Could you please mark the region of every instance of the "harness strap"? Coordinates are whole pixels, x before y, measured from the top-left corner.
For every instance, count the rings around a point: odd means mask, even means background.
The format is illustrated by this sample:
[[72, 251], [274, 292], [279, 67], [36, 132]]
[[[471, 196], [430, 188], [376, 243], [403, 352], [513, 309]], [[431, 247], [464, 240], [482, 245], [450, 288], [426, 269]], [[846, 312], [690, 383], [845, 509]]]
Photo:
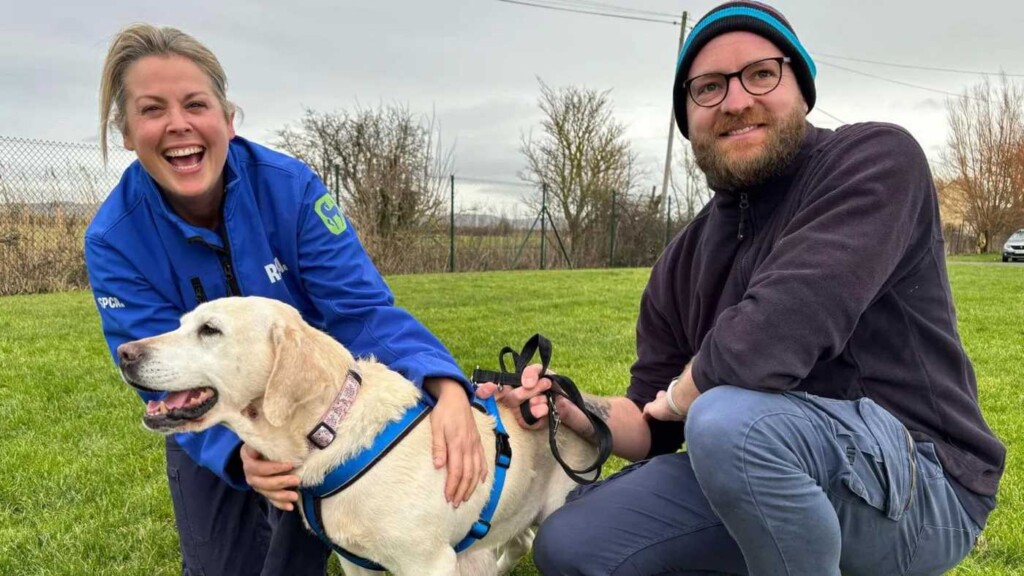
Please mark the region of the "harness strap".
[[[552, 388], [545, 392], [548, 406], [549, 434], [549, 443], [553, 456], [569, 477], [579, 484], [589, 484], [595, 482], [600, 476], [603, 465], [611, 455], [612, 447], [612, 439], [611, 432], [607, 424], [587, 407], [578, 388], [570, 378], [548, 372], [551, 355], [551, 342], [540, 334], [535, 334], [526, 343], [521, 352], [517, 353], [509, 347], [504, 347], [499, 355], [500, 372], [477, 369], [473, 372], [472, 379], [474, 383], [491, 382], [505, 386], [520, 387], [523, 370], [528, 366], [535, 353], [539, 352], [542, 368], [542, 374], [553, 382]], [[574, 469], [561, 457], [556, 440], [560, 420], [555, 404], [556, 395], [565, 397], [580, 409], [593, 426], [597, 440], [598, 455], [594, 463], [581, 469]], [[534, 424], [539, 420], [530, 413], [528, 401], [520, 404], [520, 411], [527, 424]], [[511, 357], [515, 372], [510, 372], [506, 366], [505, 356]], [[582, 475], [592, 473], [593, 477], [588, 479]]]
[[330, 540], [322, 526], [322, 518], [320, 510], [320, 503], [322, 499], [314, 496], [308, 491], [300, 488], [300, 494], [302, 498], [302, 512], [310, 528], [327, 546], [353, 564], [369, 570], [384, 572], [385, 568], [370, 560], [354, 555]]
[[483, 401], [474, 397], [474, 406], [482, 405], [485, 411], [493, 416], [495, 420], [495, 431], [496, 449], [494, 479], [488, 500], [481, 512], [479, 519], [475, 522], [467, 536], [455, 546], [455, 552], [460, 552], [469, 547], [478, 540], [484, 538], [488, 533], [491, 527], [490, 523], [498, 506], [505, 481], [506, 475], [511, 462], [512, 451], [507, 432], [500, 417], [496, 401], [493, 397]]
[[[360, 478], [417, 425], [429, 412], [431, 407], [421, 400], [418, 404], [407, 411], [401, 419], [389, 423], [370, 447], [343, 463], [327, 474], [322, 483], [316, 486], [300, 487], [299, 491], [302, 502], [302, 512], [311, 530], [330, 548], [350, 562], [365, 569], [382, 572], [386, 569], [377, 563], [349, 552], [332, 541], [324, 531], [321, 510], [321, 500], [338, 493]], [[493, 416], [495, 420], [496, 451], [494, 480], [488, 501], [467, 536], [455, 546], [455, 552], [461, 552], [488, 534], [493, 516], [497, 508], [512, 454], [508, 434], [502, 422], [494, 399], [482, 400], [474, 399], [473, 406]]]
[[325, 498], [343, 490], [361, 477], [392, 449], [431, 411], [432, 407], [422, 400], [405, 412], [401, 419], [389, 423], [375, 439], [371, 446], [342, 463], [328, 473], [321, 484], [304, 488], [319, 498]]

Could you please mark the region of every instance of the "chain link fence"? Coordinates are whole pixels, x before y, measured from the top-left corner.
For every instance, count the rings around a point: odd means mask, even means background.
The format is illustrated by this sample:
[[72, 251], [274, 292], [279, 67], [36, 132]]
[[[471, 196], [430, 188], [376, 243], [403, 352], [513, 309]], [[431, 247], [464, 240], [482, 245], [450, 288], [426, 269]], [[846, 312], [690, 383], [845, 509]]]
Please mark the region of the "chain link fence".
[[625, 266], [649, 266], [654, 262], [666, 243], [681, 227], [681, 218], [674, 216], [669, 195], [667, 207], [662, 207], [660, 198], [655, 191], [626, 193], [609, 190], [604, 200], [593, 205], [578, 222], [575, 230], [568, 224], [559, 204], [548, 191], [523, 182], [489, 180], [455, 175], [451, 179], [451, 203], [449, 209], [449, 253], [448, 271], [479, 271], [497, 269], [591, 268]]
[[82, 252], [84, 230], [99, 205], [119, 179], [122, 172], [134, 159], [134, 154], [119, 149], [111, 151], [108, 165], [104, 166], [98, 145], [52, 142], [0, 137], [0, 295], [59, 291], [87, 287], [87, 280]]
[[[542, 190], [513, 178], [497, 180], [455, 175], [446, 178], [448, 200], [442, 210], [423, 228], [402, 232], [398, 238], [373, 238], [361, 233], [361, 239], [380, 270], [385, 274], [522, 269], [554, 269], [652, 265], [665, 244], [685, 222], [673, 209], [671, 195], [664, 207], [655, 191], [627, 194], [611, 191], [607, 200], [594, 208], [573, 235], [555, 202]], [[82, 251], [84, 231], [98, 207], [136, 155], [119, 148], [110, 149], [108, 164], [104, 166], [98, 145], [27, 140], [0, 136], [0, 296], [88, 288]], [[326, 185], [337, 190], [330, 177]]]

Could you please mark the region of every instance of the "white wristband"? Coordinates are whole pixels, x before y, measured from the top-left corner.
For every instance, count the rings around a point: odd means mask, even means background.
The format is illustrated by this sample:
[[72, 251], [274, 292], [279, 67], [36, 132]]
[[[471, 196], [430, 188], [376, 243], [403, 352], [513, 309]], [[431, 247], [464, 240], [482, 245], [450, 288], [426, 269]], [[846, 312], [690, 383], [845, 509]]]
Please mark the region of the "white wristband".
[[676, 415], [680, 417], [685, 417], [685, 412], [678, 407], [673, 398], [673, 391], [675, 386], [681, 377], [677, 377], [671, 380], [666, 392], [666, 399], [670, 410]]

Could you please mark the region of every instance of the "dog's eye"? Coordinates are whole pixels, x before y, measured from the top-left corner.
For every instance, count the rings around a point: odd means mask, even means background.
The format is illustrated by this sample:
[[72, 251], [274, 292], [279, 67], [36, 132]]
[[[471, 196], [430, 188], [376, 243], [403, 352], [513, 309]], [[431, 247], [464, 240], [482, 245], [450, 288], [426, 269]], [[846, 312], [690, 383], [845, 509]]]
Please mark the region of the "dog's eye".
[[218, 328], [210, 323], [205, 323], [199, 328], [198, 332], [199, 336], [204, 337], [217, 336], [222, 334], [222, 331]]

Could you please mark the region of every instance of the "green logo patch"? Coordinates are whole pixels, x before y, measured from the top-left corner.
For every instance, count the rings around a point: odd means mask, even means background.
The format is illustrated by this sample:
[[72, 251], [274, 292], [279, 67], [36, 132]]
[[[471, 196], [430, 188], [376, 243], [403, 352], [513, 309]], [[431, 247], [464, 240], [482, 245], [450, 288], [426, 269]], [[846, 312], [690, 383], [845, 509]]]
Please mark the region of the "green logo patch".
[[347, 227], [346, 222], [337, 204], [329, 192], [327, 192], [315, 202], [314, 209], [323, 222], [331, 233], [338, 235], [345, 231]]

